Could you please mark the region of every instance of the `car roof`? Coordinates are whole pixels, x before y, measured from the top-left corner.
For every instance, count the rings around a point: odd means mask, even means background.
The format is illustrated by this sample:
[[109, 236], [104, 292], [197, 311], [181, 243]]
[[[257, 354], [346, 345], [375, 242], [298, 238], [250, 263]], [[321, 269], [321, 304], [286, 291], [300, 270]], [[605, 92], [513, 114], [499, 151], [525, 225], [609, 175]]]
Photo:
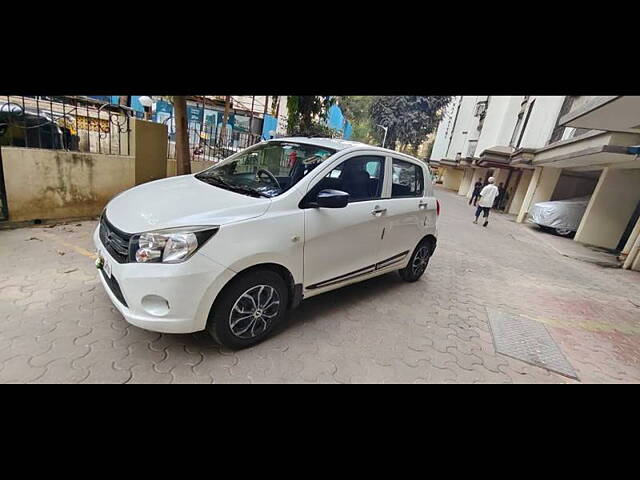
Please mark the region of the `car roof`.
[[287, 142], [304, 144], [318, 146], [333, 149], [337, 151], [343, 150], [348, 148], [372, 150], [383, 152], [388, 155], [407, 158], [416, 161], [421, 161], [420, 160], [412, 156], [395, 151], [371, 145], [365, 143], [340, 139], [313, 137], [284, 137], [280, 138], [274, 138], [267, 141], [270, 142]]
[[356, 146], [367, 146], [366, 144], [359, 142], [355, 142], [339, 139], [312, 137], [284, 137], [280, 138], [274, 138], [267, 141], [270, 142], [288, 142], [305, 144], [330, 148], [336, 150], [341, 150]]

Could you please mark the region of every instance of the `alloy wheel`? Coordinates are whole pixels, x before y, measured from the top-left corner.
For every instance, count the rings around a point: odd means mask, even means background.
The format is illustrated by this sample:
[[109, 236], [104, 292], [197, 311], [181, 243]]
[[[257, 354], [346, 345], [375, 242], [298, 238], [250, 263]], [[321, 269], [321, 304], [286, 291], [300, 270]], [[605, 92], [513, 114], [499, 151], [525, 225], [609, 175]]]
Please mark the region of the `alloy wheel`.
[[231, 331], [236, 337], [245, 339], [254, 338], [264, 333], [268, 328], [273, 319], [277, 316], [280, 310], [280, 298], [277, 290], [268, 285], [257, 285], [244, 292], [236, 301], [229, 315], [229, 326]]
[[427, 267], [429, 260], [429, 250], [427, 246], [422, 246], [416, 253], [412, 265], [412, 272], [414, 276], [419, 276], [424, 272]]

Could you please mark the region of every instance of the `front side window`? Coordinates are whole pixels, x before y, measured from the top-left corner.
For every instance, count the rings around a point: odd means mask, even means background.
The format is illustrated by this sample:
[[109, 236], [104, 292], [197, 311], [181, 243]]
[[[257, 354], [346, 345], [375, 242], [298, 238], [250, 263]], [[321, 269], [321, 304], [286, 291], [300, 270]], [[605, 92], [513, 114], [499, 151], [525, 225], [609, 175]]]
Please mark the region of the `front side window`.
[[196, 178], [206, 183], [240, 193], [253, 196], [272, 197], [279, 195], [288, 190], [329, 157], [336, 152], [332, 149], [311, 145], [286, 142], [266, 142], [257, 145], [230, 157], [217, 165], [197, 174]]
[[402, 197], [423, 196], [424, 180], [423, 171], [421, 167], [412, 163], [396, 159], [393, 159], [392, 168], [392, 197]]
[[310, 199], [317, 195], [321, 190], [331, 189], [343, 191], [349, 194], [349, 202], [377, 199], [381, 197], [383, 182], [384, 163], [385, 158], [381, 156], [374, 156], [364, 155], [351, 158], [343, 162], [326, 175], [326, 176], [315, 185], [308, 195]]

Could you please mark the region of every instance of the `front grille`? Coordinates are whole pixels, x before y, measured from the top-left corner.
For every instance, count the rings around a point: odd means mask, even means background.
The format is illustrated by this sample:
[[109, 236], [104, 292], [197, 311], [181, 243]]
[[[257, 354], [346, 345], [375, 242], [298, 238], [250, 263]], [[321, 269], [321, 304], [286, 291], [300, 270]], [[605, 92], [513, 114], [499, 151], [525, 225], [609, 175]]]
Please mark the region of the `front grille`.
[[127, 263], [129, 256], [129, 241], [132, 236], [133, 235], [120, 230], [115, 227], [108, 221], [107, 217], [103, 214], [100, 220], [99, 236], [102, 243], [114, 259], [119, 263]]
[[127, 302], [125, 300], [122, 292], [119, 285], [113, 273], [110, 279], [102, 269], [101, 273], [105, 281], [113, 293], [120, 302], [123, 305], [128, 308]]

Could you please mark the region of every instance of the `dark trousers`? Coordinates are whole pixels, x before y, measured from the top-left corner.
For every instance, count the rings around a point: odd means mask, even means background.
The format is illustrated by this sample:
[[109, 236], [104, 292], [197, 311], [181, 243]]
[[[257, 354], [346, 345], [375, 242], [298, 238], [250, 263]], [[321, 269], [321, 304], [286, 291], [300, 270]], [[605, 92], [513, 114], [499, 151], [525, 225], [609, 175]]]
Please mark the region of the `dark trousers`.
[[477, 202], [480, 197], [479, 194], [473, 194], [469, 201], [469, 205], [473, 204], [475, 207], [477, 204]]
[[488, 219], [489, 214], [491, 207], [484, 207], [478, 206], [475, 215], [476, 219], [479, 218], [480, 214], [483, 213], [483, 217], [486, 219]]

